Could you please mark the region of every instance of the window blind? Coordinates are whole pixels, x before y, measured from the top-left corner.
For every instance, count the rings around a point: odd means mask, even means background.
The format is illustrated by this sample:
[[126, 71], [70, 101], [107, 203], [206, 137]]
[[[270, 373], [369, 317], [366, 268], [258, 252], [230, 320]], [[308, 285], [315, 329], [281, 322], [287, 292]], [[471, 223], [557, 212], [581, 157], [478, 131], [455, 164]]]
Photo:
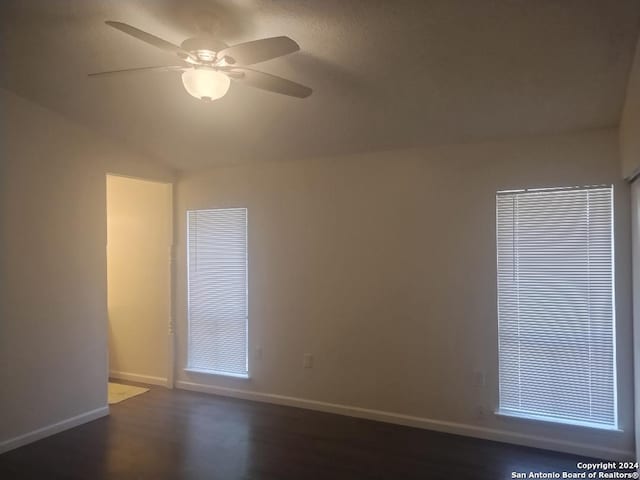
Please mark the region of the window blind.
[[188, 211], [187, 215], [188, 231], [188, 311], [189, 328], [188, 369], [240, 376], [247, 376], [247, 210], [243, 208]]
[[497, 247], [499, 346], [499, 412], [504, 413], [604, 428], [617, 428], [613, 274], [612, 187], [503, 192], [497, 193]]

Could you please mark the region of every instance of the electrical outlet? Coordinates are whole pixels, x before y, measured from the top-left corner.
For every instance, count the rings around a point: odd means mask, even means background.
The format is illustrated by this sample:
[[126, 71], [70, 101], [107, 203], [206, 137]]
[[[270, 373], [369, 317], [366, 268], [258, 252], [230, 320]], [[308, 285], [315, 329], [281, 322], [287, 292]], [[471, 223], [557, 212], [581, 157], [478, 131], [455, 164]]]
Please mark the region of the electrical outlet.
[[263, 356], [263, 350], [261, 346], [259, 346], [255, 348], [255, 359], [257, 360], [261, 360]]
[[304, 353], [303, 367], [309, 369], [313, 367], [313, 358], [312, 354], [308, 353]]
[[485, 407], [481, 405], [478, 405], [476, 408], [476, 418], [478, 419], [482, 419], [486, 418], [487, 414], [487, 411]]

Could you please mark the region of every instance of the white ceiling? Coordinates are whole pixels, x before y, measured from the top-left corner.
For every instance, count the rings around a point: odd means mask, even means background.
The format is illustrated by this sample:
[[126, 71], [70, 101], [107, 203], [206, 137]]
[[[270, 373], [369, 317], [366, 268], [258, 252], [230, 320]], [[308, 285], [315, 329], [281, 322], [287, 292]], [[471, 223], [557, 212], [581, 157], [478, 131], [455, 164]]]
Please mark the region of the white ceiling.
[[[454, 143], [614, 126], [619, 122], [627, 78], [640, 21], [640, 0], [247, 0], [225, 1], [201, 0], [3, 0], [0, 6], [1, 85], [181, 170], [234, 162], [303, 158], [404, 147]], [[235, 85], [224, 99], [206, 105], [185, 93], [178, 73], [153, 73], [94, 79], [86, 78], [88, 72], [160, 64], [174, 64], [176, 58], [103, 25], [106, 19], [123, 21], [177, 43], [201, 29], [214, 26], [219, 37], [231, 44], [267, 36], [288, 35], [300, 44], [302, 52], [261, 64], [257, 68], [312, 86], [315, 93], [304, 101]]]

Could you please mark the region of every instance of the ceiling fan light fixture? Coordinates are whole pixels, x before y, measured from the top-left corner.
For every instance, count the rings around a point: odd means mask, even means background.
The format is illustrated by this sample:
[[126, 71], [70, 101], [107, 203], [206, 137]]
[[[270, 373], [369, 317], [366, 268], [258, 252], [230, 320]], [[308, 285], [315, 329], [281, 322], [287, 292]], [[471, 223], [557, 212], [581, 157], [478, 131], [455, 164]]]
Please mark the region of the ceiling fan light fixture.
[[312, 89], [295, 82], [251, 68], [249, 66], [299, 51], [299, 45], [287, 36], [269, 37], [229, 46], [224, 42], [208, 34], [185, 39], [179, 46], [121, 21], [109, 21], [104, 22], [109, 26], [140, 41], [164, 51], [174, 53], [181, 61], [181, 65], [166, 65], [131, 68], [89, 74], [90, 77], [96, 77], [143, 72], [182, 72], [182, 80], [184, 88], [191, 96], [206, 101], [212, 101], [223, 97], [227, 92], [232, 80], [250, 87], [298, 98], [305, 98], [312, 94]]
[[199, 99], [207, 101], [212, 101], [223, 97], [227, 92], [230, 85], [230, 81], [229, 77], [222, 73], [209, 68], [191, 68], [182, 72], [182, 80], [185, 90], [192, 96]]

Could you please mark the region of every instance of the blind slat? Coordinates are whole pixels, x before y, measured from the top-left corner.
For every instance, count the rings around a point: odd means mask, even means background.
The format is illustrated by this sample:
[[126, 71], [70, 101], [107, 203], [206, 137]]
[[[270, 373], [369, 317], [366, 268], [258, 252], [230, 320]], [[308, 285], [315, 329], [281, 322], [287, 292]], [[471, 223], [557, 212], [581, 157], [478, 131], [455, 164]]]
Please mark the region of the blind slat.
[[613, 197], [612, 187], [539, 191], [498, 192], [497, 198], [497, 243], [500, 410], [528, 416], [541, 417], [596, 426], [617, 427], [613, 282]]
[[189, 368], [231, 375], [247, 375], [247, 210], [243, 208], [222, 209], [188, 211], [187, 216], [188, 244], [188, 270]]

